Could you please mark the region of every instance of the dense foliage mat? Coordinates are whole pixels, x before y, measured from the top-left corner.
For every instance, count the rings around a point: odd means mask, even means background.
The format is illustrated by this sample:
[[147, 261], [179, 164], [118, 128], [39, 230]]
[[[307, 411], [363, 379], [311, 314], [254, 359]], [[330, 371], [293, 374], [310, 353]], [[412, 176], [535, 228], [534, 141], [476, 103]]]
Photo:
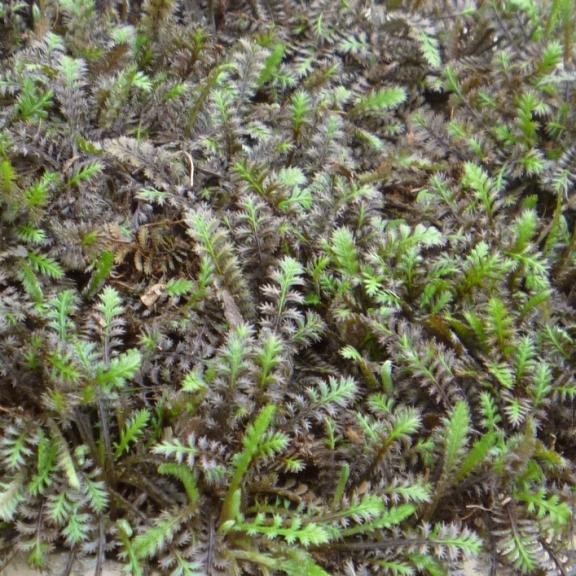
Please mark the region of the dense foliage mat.
[[98, 556], [98, 575], [106, 558], [120, 559], [134, 576], [155, 568], [166, 575], [438, 575], [459, 573], [466, 558], [481, 555], [483, 574], [571, 574], [572, 511], [575, 503], [576, 229], [574, 224], [576, 165], [575, 8], [573, 0], [448, 1], [268, 0], [246, 2], [41, 0], [0, 3], [0, 546], [5, 557], [23, 551], [33, 567], [44, 567], [51, 549], [70, 550], [69, 569], [86, 554]]

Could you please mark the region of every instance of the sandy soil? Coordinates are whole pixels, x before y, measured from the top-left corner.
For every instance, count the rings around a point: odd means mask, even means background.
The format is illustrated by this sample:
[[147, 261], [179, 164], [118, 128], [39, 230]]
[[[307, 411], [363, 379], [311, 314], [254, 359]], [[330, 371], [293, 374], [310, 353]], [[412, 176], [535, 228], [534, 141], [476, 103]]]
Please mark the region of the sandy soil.
[[[1, 576], [39, 576], [39, 572], [31, 570], [21, 559], [15, 559], [4, 570], [0, 570]], [[50, 565], [50, 571], [42, 574], [53, 576], [60, 576], [63, 574], [67, 559], [67, 555], [54, 555], [51, 560]], [[86, 560], [76, 564], [72, 571], [71, 576], [94, 576], [95, 561], [91, 560]], [[125, 576], [121, 570], [121, 565], [111, 562], [107, 562], [102, 576]]]

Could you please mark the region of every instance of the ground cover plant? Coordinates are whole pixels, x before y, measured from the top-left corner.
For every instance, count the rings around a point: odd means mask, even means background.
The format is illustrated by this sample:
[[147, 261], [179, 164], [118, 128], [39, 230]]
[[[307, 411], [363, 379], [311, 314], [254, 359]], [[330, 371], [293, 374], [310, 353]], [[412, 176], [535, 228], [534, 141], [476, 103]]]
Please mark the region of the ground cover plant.
[[304, 0], [197, 1], [36, 0], [0, 2], [0, 547], [5, 561], [22, 552], [32, 567], [44, 568], [51, 550], [69, 551], [68, 572], [85, 556], [96, 556], [99, 575], [106, 559], [119, 559], [133, 576], [155, 569], [165, 575], [401, 576], [459, 574], [466, 558], [481, 556], [485, 574], [572, 575], [575, 560], [571, 550], [575, 490], [576, 180], [575, 0], [442, 1]]

